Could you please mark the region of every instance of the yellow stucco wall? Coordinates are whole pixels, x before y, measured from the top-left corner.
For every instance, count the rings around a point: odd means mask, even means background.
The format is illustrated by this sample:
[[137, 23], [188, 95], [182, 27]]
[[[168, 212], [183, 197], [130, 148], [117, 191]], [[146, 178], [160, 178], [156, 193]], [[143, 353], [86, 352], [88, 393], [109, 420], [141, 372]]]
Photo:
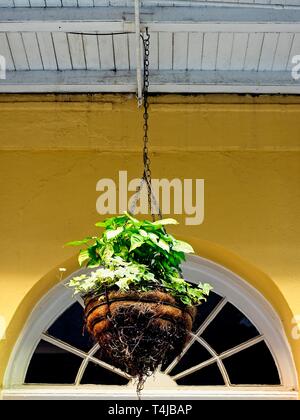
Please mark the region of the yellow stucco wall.
[[[299, 218], [300, 198], [300, 97], [253, 97], [229, 95], [185, 96], [170, 95], [151, 98], [151, 134], [152, 170], [155, 178], [205, 178], [205, 220], [201, 226], [180, 226], [172, 231], [194, 242], [198, 253], [226, 265], [255, 285], [273, 305], [282, 319], [294, 356], [300, 379], [300, 341], [292, 338], [292, 317], [300, 313], [300, 222]], [[94, 232], [93, 223], [102, 218], [96, 213], [96, 182], [102, 178], [117, 178], [119, 170], [127, 170], [130, 179], [141, 175], [142, 114], [137, 110], [134, 97], [117, 95], [94, 95], [54, 96], [50, 95], [20, 96], [0, 96], [0, 187], [1, 195], [0, 218], [1, 222], [0, 241], [1, 268], [0, 281], [0, 314], [7, 322], [6, 339], [0, 342], [0, 384], [13, 345], [33, 305], [58, 279], [56, 268], [74, 254], [74, 250], [61, 247], [65, 242]], [[183, 222], [183, 217], [175, 215], [177, 219]]]

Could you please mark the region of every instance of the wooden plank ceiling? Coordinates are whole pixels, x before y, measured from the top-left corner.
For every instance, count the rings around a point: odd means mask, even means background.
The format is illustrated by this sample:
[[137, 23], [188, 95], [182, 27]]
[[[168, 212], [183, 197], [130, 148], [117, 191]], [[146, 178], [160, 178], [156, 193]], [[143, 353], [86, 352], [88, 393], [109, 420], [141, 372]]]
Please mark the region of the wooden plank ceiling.
[[[229, 92], [252, 93], [300, 93], [300, 81], [294, 80], [291, 74], [293, 56], [300, 55], [300, 0], [279, 0], [229, 1], [221, 0], [217, 2], [187, 1], [159, 1], [144, 0], [141, 9], [141, 19], [143, 26], [149, 26], [151, 38], [150, 52], [151, 88], [152, 92]], [[0, 54], [6, 58], [7, 78], [0, 81], [0, 92], [132, 92], [136, 90], [135, 74], [136, 62], [136, 50], [134, 28], [133, 1], [109, 0], [0, 0]], [[133, 33], [113, 35], [107, 34], [124, 31]], [[98, 34], [92, 36], [80, 32]]]

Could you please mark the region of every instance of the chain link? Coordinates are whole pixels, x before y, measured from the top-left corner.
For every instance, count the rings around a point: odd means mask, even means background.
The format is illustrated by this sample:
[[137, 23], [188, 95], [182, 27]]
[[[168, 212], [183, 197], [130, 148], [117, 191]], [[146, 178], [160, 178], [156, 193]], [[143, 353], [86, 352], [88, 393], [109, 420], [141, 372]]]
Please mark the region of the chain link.
[[143, 118], [144, 122], [143, 127], [144, 132], [143, 139], [143, 162], [144, 168], [141, 183], [138, 187], [133, 201], [132, 208], [132, 214], [136, 204], [136, 203], [140, 195], [141, 189], [144, 184], [146, 184], [147, 191], [148, 195], [148, 204], [151, 215], [154, 222], [155, 220], [155, 208], [161, 220], [162, 218], [162, 214], [152, 189], [152, 178], [150, 165], [149, 150], [148, 146], [149, 142], [148, 134], [149, 128], [148, 122], [149, 118], [149, 104], [148, 100], [149, 80], [149, 71], [150, 35], [146, 27], [145, 33], [141, 35], [143, 43], [143, 49], [144, 53], [143, 58], [143, 109], [144, 107]]
[[155, 220], [155, 215], [153, 214], [152, 197], [152, 187], [151, 174], [149, 153], [148, 144], [149, 143], [148, 132], [149, 128], [148, 123], [149, 115], [148, 111], [149, 107], [148, 99], [149, 79], [149, 59], [150, 35], [147, 27], [144, 36], [143, 34], [144, 57], [144, 63], [143, 70], [144, 68], [143, 87], [143, 101], [144, 111], [143, 115], [144, 123], [143, 127], [144, 129], [144, 135], [143, 139], [144, 143], [143, 150], [143, 156], [144, 170], [143, 177], [145, 180], [148, 192], [148, 204], [153, 220]]
[[154, 194], [152, 188], [152, 179], [150, 165], [149, 150], [148, 146], [149, 142], [148, 134], [149, 128], [148, 124], [149, 116], [148, 110], [149, 108], [148, 96], [149, 84], [149, 67], [150, 39], [150, 35], [147, 27], [143, 36], [144, 54], [144, 72], [143, 95], [143, 100], [144, 112], [143, 116], [144, 120], [144, 142], [143, 153], [144, 171], [143, 178], [146, 182], [148, 193], [148, 204], [151, 215], [154, 222], [155, 220], [155, 207], [160, 219], [162, 219], [161, 211]]

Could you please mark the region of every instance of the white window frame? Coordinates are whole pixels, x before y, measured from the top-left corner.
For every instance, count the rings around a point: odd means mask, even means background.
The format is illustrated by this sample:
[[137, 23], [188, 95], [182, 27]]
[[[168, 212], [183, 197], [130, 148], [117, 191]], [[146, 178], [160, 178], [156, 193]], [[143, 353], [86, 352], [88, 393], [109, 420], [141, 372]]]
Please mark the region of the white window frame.
[[[269, 302], [253, 287], [239, 276], [222, 266], [204, 258], [196, 256], [189, 256], [183, 267], [185, 277], [190, 281], [196, 283], [200, 281], [212, 284], [216, 293], [224, 297], [219, 306], [223, 305], [228, 301], [246, 315], [261, 333], [273, 356], [278, 369], [281, 382], [281, 386], [235, 386], [231, 385], [203, 387], [191, 386], [179, 386], [173, 381], [166, 380], [167, 375], [158, 375], [156, 380], [150, 382], [143, 392], [143, 399], [275, 399], [298, 399], [298, 384], [296, 370], [291, 350], [280, 318]], [[32, 356], [37, 345], [43, 336], [43, 332], [47, 330], [64, 310], [75, 302], [69, 289], [64, 286], [67, 279], [48, 292], [34, 308], [15, 345], [6, 370], [3, 389], [1, 395], [2, 399], [137, 399], [133, 384], [123, 386], [91, 385], [70, 385], [66, 386], [38, 385], [24, 385], [24, 379]]]

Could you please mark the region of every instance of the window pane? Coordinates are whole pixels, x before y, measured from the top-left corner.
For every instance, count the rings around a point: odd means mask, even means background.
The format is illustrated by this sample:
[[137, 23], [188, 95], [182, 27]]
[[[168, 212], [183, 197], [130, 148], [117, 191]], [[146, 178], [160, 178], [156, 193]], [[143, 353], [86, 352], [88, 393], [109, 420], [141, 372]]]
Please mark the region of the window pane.
[[90, 362], [87, 367], [85, 371], [82, 379], [80, 384], [94, 384], [101, 385], [99, 384], [110, 385], [124, 385], [128, 384], [128, 380], [92, 362]]
[[178, 385], [200, 385], [204, 386], [217, 385], [224, 385], [223, 379], [219, 369], [216, 363], [210, 365], [183, 378], [176, 381]]
[[31, 360], [26, 376], [25, 383], [37, 383], [60, 384], [71, 384], [75, 383], [76, 376], [79, 368], [82, 362], [81, 358], [42, 340], [37, 347]]
[[207, 360], [211, 358], [211, 357], [210, 353], [200, 344], [201, 343], [195, 342], [170, 373], [171, 376], [181, 372], [190, 368]]
[[202, 324], [206, 319], [211, 312], [215, 308], [222, 298], [222, 297], [215, 293], [211, 292], [207, 300], [207, 302], [205, 302], [200, 305], [197, 310], [197, 314], [194, 322], [193, 325], [192, 331], [196, 331]]
[[238, 309], [228, 302], [214, 320], [209, 325], [203, 333], [202, 336], [218, 354], [259, 335], [259, 333], [253, 324], [249, 321], [245, 315], [241, 313]]
[[230, 357], [223, 360], [224, 365], [227, 371], [232, 384], [241, 384], [245, 385], [247, 384], [251, 385], [255, 384], [266, 385], [276, 385], [280, 384], [280, 380], [275, 362], [267, 346], [263, 341]]
[[89, 335], [83, 328], [84, 322], [83, 313], [83, 309], [80, 304], [76, 302], [65, 311], [54, 323], [48, 330], [48, 334], [77, 348], [87, 352], [92, 348], [93, 342], [89, 336]]
[[100, 346], [99, 348], [95, 354], [92, 356], [100, 360], [109, 364], [111, 364], [111, 363], [108, 357], [107, 356], [106, 358], [104, 353], [103, 355]]

